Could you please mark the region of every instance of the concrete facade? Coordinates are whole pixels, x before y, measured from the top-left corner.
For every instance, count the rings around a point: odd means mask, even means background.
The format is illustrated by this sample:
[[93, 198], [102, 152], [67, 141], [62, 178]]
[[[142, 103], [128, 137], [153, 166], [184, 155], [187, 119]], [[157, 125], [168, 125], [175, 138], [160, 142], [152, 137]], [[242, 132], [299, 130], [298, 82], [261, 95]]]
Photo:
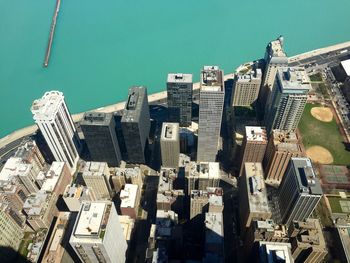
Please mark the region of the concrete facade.
[[177, 123], [163, 123], [162, 128], [160, 142], [161, 149], [162, 165], [164, 167], [170, 168], [174, 168], [178, 169], [179, 165], [180, 144], [179, 131], [179, 124]]

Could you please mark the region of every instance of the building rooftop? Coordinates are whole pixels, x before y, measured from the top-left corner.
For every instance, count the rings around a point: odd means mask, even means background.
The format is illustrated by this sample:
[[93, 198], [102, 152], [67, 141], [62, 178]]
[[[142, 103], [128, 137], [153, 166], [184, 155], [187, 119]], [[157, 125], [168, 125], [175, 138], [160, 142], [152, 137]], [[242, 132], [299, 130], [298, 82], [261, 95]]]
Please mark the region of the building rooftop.
[[156, 231], [155, 235], [158, 236], [171, 236], [172, 230], [172, 229], [178, 222], [178, 215], [173, 211], [157, 210], [156, 219]]
[[141, 171], [140, 167], [126, 168], [115, 167], [114, 169], [115, 173], [115, 176], [125, 176], [127, 178], [137, 177], [140, 176], [141, 172]]
[[213, 213], [209, 212], [205, 214], [205, 218], [206, 236], [206, 242], [209, 243], [222, 243], [223, 241], [224, 234], [223, 229], [223, 217], [222, 213]]
[[167, 82], [170, 83], [192, 83], [192, 74], [174, 73], [169, 73], [167, 78]]
[[11, 157], [6, 162], [3, 168], [0, 173], [0, 181], [7, 181], [11, 179], [11, 177], [18, 175], [20, 173], [24, 173], [27, 169], [31, 167], [29, 164], [23, 164], [21, 158]]
[[17, 150], [14, 156], [15, 157], [26, 159], [28, 155], [35, 146], [36, 148], [36, 142], [34, 141], [29, 141], [25, 143], [26, 144], [20, 146]]
[[177, 173], [173, 171], [175, 170], [174, 169], [168, 168], [162, 168], [159, 174], [158, 192], [160, 192], [169, 191], [173, 189], [173, 180], [177, 177]]
[[147, 92], [145, 87], [141, 86], [138, 87], [134, 86], [136, 87], [132, 87], [129, 89], [129, 93], [123, 113], [121, 121], [124, 122], [138, 122], [142, 108], [143, 100], [144, 102], [144, 97], [147, 96]]
[[195, 162], [189, 162], [186, 167], [187, 169], [185, 170], [189, 171], [189, 175], [192, 176], [203, 178], [210, 178], [208, 179], [215, 178], [219, 178], [220, 176], [220, 170], [219, 163], [217, 162], [201, 162], [198, 164]]
[[33, 119], [52, 120], [55, 115], [57, 112], [60, 106], [64, 101], [64, 97], [62, 92], [56, 91], [50, 91], [45, 93], [42, 97], [42, 98], [35, 100], [32, 105], [31, 110], [34, 116], [33, 115]]
[[278, 68], [277, 73], [278, 78], [281, 85], [282, 92], [298, 94], [303, 94], [309, 92], [311, 89], [310, 79], [306, 72], [304, 68], [300, 67], [281, 67], [283, 68]]
[[286, 57], [286, 53], [284, 52], [283, 45], [284, 40], [282, 36], [277, 39], [272, 41], [268, 44], [267, 48], [271, 57]]
[[[98, 237], [102, 224], [108, 224], [103, 220], [107, 210], [108, 204], [103, 202], [83, 202], [78, 217], [76, 225], [74, 231], [74, 236], [79, 238], [79, 237], [83, 238], [85, 237], [89, 238], [91, 237], [100, 238]], [[104, 219], [108, 220], [108, 217]], [[109, 217], [109, 211], [108, 214]]]
[[308, 158], [301, 157], [299, 158], [291, 158], [290, 164], [294, 170], [298, 183], [300, 192], [305, 194], [322, 195], [323, 193], [319, 180], [316, 176], [310, 159]]
[[247, 140], [248, 141], [267, 142], [267, 135], [265, 127], [255, 126], [246, 126], [245, 128], [245, 132]]
[[179, 139], [179, 123], [170, 123], [164, 122], [162, 126], [161, 140], [164, 141], [178, 141]]
[[348, 60], [341, 61], [341, 64], [344, 70], [348, 77], [349, 75], [350, 77], [350, 59], [346, 59]]
[[93, 112], [86, 112], [80, 122], [81, 125], [90, 125], [103, 126], [107, 126], [110, 124], [112, 117], [113, 119], [113, 114], [111, 113]]
[[248, 192], [249, 208], [250, 212], [264, 212], [269, 213], [270, 209], [268, 205], [266, 186], [265, 187], [264, 176], [263, 171], [261, 163], [245, 162], [245, 178]]
[[262, 72], [260, 68], [255, 69], [254, 71], [254, 69], [248, 72], [243, 74], [241, 73], [236, 74], [235, 77], [236, 77], [235, 81], [240, 83], [245, 82], [249, 82], [257, 80], [261, 80], [262, 76]]
[[120, 207], [134, 207], [137, 205], [136, 202], [137, 193], [138, 189], [138, 185], [130, 184], [126, 184], [123, 190], [121, 190], [120, 195], [121, 203]]
[[106, 162], [86, 162], [86, 163], [83, 169], [83, 176], [101, 176], [105, 175], [105, 172], [107, 168], [108, 170], [108, 166]]
[[53, 192], [59, 180], [65, 164], [65, 162], [53, 162], [49, 170], [46, 174], [45, 176], [45, 180], [41, 188], [41, 190], [45, 191], [46, 192]]
[[200, 82], [201, 86], [201, 90], [209, 92], [211, 91], [213, 92], [224, 91], [224, 86], [223, 71], [218, 68], [220, 67], [216, 66], [204, 66], [202, 71], [201, 72], [201, 78]]
[[337, 227], [337, 231], [343, 248], [345, 256], [348, 262], [350, 262], [350, 225], [347, 227]]
[[23, 209], [28, 216], [36, 216], [40, 215], [45, 208], [49, 198], [50, 198], [50, 195], [41, 190], [36, 193], [28, 197], [25, 202], [23, 206]]
[[294, 262], [291, 251], [291, 244], [289, 243], [272, 242], [260, 241], [259, 244], [260, 257], [261, 261], [259, 262], [268, 263], [275, 263], [281, 262], [290, 263]]

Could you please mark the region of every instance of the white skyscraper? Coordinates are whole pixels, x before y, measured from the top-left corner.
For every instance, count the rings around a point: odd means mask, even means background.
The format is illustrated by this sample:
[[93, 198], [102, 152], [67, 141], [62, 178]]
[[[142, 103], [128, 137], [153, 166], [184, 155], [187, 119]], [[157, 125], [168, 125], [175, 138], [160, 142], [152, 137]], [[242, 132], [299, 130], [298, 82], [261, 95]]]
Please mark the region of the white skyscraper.
[[127, 244], [116, 209], [113, 203], [109, 201], [104, 202], [83, 202], [72, 232], [69, 242], [72, 247], [83, 263], [96, 263], [100, 262], [111, 263], [122, 263], [126, 262], [126, 256]]
[[35, 100], [32, 105], [31, 110], [33, 114], [33, 118], [38, 126], [44, 137], [56, 161], [65, 161], [71, 170], [75, 170], [79, 155], [78, 150], [80, 145], [75, 126], [65, 103], [63, 93], [58, 91], [51, 91], [45, 93], [42, 98]]
[[223, 71], [217, 66], [205, 66], [201, 72], [200, 91], [199, 118], [198, 135], [198, 142], [197, 161], [206, 162], [215, 162], [218, 149], [223, 110], [224, 98], [225, 93], [224, 86]]

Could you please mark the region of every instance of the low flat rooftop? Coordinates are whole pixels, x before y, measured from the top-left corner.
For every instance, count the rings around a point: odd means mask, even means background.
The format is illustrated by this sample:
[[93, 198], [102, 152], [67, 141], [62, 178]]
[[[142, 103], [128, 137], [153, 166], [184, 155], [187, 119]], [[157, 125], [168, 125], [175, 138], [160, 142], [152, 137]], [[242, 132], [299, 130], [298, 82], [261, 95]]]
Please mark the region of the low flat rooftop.
[[120, 195], [121, 203], [120, 207], [135, 207], [136, 205], [136, 200], [138, 188], [138, 185], [130, 184], [126, 184], [123, 190], [121, 190]]
[[46, 174], [45, 176], [45, 180], [41, 188], [41, 190], [43, 190], [47, 192], [53, 192], [59, 180], [65, 164], [64, 162], [53, 162], [49, 170]]
[[99, 202], [92, 202], [90, 203], [86, 202], [88, 203], [83, 203], [83, 204], [80, 211], [78, 220], [74, 233], [75, 236], [83, 236], [87, 237], [99, 235], [98, 234], [101, 226], [104, 213], [107, 206], [107, 203]]
[[83, 170], [83, 175], [96, 176], [100, 176], [104, 175], [104, 172], [108, 166], [106, 162], [87, 162]]
[[223, 229], [223, 217], [222, 213], [211, 213], [209, 212], [205, 214], [205, 226], [207, 231], [206, 232], [206, 242], [209, 243], [222, 243], [223, 241], [224, 234]]
[[191, 83], [193, 82], [192, 77], [193, 79], [192, 74], [176, 73], [169, 73], [167, 77], [167, 82], [170, 83]]

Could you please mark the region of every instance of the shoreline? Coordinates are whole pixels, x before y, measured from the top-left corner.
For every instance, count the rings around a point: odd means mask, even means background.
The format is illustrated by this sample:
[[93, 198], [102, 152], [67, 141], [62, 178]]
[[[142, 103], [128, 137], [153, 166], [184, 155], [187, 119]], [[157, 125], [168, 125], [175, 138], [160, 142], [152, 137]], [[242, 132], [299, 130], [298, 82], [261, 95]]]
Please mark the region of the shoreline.
[[[341, 43], [317, 49], [302, 53], [288, 58], [289, 63], [295, 63], [299, 61], [330, 52], [341, 49], [350, 48], [350, 40], [345, 42]], [[33, 133], [37, 130], [37, 125], [35, 124], [14, 131], [4, 137], [0, 138], [0, 149], [8, 144], [25, 136], [27, 136]], [[72, 114], [72, 118], [74, 122], [78, 122], [82, 117], [85, 112], [91, 111], [104, 112], [106, 113], [115, 112], [123, 109], [125, 105], [125, 101], [121, 101], [114, 104], [109, 105], [105, 106], [95, 109], [91, 109], [80, 113]], [[148, 99], [149, 103], [153, 103], [164, 99], [168, 96], [166, 90], [160, 92], [148, 95]], [[228, 74], [224, 75], [224, 81], [233, 77], [233, 72]], [[193, 83], [193, 89], [194, 91], [199, 89], [199, 82], [195, 82], [197, 83]], [[236, 67], [239, 68], [241, 65]]]

